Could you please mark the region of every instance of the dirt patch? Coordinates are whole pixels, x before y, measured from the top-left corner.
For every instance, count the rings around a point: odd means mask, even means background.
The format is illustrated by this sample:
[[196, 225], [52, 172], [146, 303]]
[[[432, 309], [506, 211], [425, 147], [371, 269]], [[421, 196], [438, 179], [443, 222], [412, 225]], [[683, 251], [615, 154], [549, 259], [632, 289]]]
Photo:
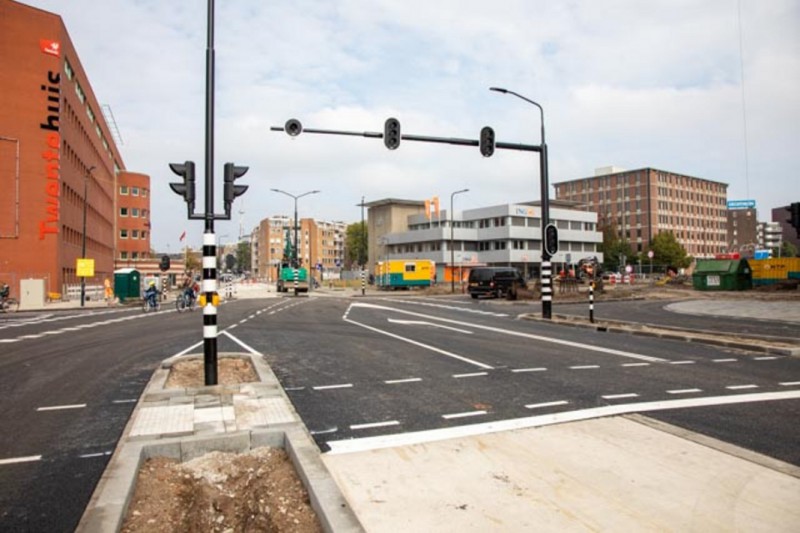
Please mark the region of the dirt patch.
[[251, 531], [278, 532], [318, 532], [322, 529], [309, 501], [308, 494], [297, 477], [294, 467], [284, 450], [272, 448], [257, 448], [248, 453], [238, 454], [214, 452], [184, 463], [161, 457], [146, 460], [138, 475], [136, 489], [121, 531], [125, 533], [198, 531], [228, 533]]
[[[231, 385], [260, 381], [249, 359], [224, 357], [218, 359], [217, 370], [217, 380], [220, 385]], [[202, 387], [205, 383], [204, 364], [203, 360], [195, 359], [176, 363], [172, 366], [164, 388], [183, 388]]]

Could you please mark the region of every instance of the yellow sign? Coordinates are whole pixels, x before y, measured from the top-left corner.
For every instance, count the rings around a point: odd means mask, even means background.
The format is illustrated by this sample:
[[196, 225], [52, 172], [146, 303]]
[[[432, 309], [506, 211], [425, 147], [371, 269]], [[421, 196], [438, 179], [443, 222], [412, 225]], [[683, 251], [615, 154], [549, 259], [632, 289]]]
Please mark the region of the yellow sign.
[[77, 263], [76, 268], [78, 277], [93, 277], [95, 274], [95, 263], [94, 259], [80, 258], [76, 260]]

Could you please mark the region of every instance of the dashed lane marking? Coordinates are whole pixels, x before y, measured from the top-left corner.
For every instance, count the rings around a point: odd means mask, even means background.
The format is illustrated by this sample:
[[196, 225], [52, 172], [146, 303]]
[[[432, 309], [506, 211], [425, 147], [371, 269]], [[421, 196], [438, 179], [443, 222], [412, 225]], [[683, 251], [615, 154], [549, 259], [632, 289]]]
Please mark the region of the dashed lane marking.
[[347, 383], [349, 384], [337, 384], [333, 385], [315, 386], [311, 388], [314, 390], [329, 390], [333, 389], [352, 388], [354, 384], [350, 383]]
[[512, 374], [513, 373], [519, 373], [538, 372], [542, 372], [547, 371], [547, 368], [543, 367], [536, 367], [534, 368], [527, 368], [511, 369]]
[[598, 369], [601, 367], [598, 365], [579, 365], [575, 366], [571, 366], [567, 368], [574, 370], [593, 369]]
[[684, 365], [695, 364], [696, 362], [697, 361], [689, 360], [683, 360], [681, 361], [670, 361], [669, 364], [676, 365]]
[[478, 410], [474, 411], [464, 412], [459, 413], [447, 414], [442, 415], [442, 418], [447, 419], [455, 419], [469, 417], [486, 415], [488, 411], [482, 410]]
[[712, 359], [712, 362], [715, 363], [721, 363], [734, 362], [738, 361], [738, 359], [732, 358], [724, 358], [722, 359]]
[[404, 383], [421, 382], [423, 378], [406, 378], [402, 379], [388, 380], [384, 381], [385, 384], [399, 384]]
[[80, 455], [77, 457], [82, 458], [93, 458], [109, 456], [114, 452], [110, 451], [106, 451], [102, 452]]
[[692, 388], [688, 389], [684, 389], [670, 390], [665, 391], [669, 394], [675, 395], [682, 394], [689, 394], [698, 393], [702, 392], [702, 390], [697, 388]]
[[475, 373], [456, 374], [452, 375], [452, 377], [457, 379], [462, 378], [477, 377], [482, 376], [487, 376], [489, 372], [477, 372]]
[[37, 412], [52, 411], [63, 410], [78, 409], [85, 408], [87, 404], [76, 404], [66, 405], [50, 406], [40, 407], [36, 409]]
[[353, 430], [367, 429], [376, 428], [396, 426], [400, 425], [400, 422], [396, 420], [391, 420], [391, 421], [368, 423], [356, 424], [350, 425], [350, 429]]
[[549, 407], [564, 405], [570, 404], [569, 401], [563, 400], [558, 401], [554, 401], [534, 404], [529, 404], [525, 405], [525, 408], [530, 409], [535, 409]]
[[622, 399], [633, 398], [638, 397], [639, 395], [635, 393], [623, 393], [621, 394], [603, 395], [602, 398], [608, 400]]
[[635, 367], [650, 366], [650, 363], [642, 362], [639, 362], [635, 363], [625, 363], [620, 366], [624, 367]]
[[782, 386], [800, 386], [800, 381], [795, 381], [797, 382], [780, 382], [779, 385]]
[[28, 456], [12, 458], [4, 459], [0, 459], [0, 465], [5, 465], [22, 463], [40, 461], [42, 457], [41, 455], [35, 455], [33, 456]]
[[726, 386], [726, 389], [733, 390], [739, 390], [752, 389], [759, 388], [759, 386], [754, 384], [745, 384], [741, 385], [736, 385]]

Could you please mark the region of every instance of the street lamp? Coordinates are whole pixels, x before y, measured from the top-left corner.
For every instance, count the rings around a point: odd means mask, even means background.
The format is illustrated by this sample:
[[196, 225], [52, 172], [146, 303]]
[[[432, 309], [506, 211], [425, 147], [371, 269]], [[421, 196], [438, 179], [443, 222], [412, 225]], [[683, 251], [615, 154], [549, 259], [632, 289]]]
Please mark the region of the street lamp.
[[541, 258], [541, 282], [542, 288], [541, 297], [543, 318], [551, 320], [552, 308], [552, 287], [551, 283], [552, 273], [550, 261], [551, 258], [545, 246], [546, 238], [545, 234], [546, 228], [549, 224], [549, 198], [547, 145], [545, 139], [545, 129], [543, 108], [538, 103], [523, 96], [513, 91], [497, 87], [490, 87], [491, 91], [513, 95], [539, 108], [541, 119], [540, 171], [541, 191], [541, 205], [542, 209], [541, 222], [541, 245], [542, 251]]
[[[88, 179], [92, 171], [97, 167], [91, 166], [87, 171], [84, 177], [84, 188], [83, 211], [83, 224], [82, 247], [82, 253], [81, 258], [86, 259], [86, 242], [87, 220], [87, 207], [88, 185]], [[80, 304], [83, 308], [85, 304], [85, 276], [81, 276], [81, 297]]]
[[463, 189], [451, 193], [450, 212], [450, 251], [451, 259], [450, 263], [451, 267], [451, 293], [455, 293], [455, 275], [454, 264], [453, 231], [454, 221], [453, 200], [455, 195], [462, 193], [468, 192], [470, 189]]
[[298, 224], [297, 201], [298, 199], [311, 194], [315, 194], [321, 192], [318, 190], [312, 190], [299, 195], [294, 195], [285, 191], [273, 188], [272, 187], [271, 191], [289, 196], [294, 199], [294, 247], [293, 268], [299, 268], [298, 257], [298, 249], [299, 245], [298, 238]]

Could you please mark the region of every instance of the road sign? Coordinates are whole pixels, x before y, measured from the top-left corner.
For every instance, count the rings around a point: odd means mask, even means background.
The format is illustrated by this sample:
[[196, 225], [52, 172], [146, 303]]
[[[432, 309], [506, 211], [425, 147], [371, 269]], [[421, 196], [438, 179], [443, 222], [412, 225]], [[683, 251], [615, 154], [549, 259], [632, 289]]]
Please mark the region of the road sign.
[[651, 249], [647, 254], [650, 259], [652, 259], [654, 257], [654, 253]]
[[557, 253], [558, 249], [558, 231], [555, 225], [549, 223], [545, 228], [545, 236], [544, 249], [547, 254], [552, 257]]

